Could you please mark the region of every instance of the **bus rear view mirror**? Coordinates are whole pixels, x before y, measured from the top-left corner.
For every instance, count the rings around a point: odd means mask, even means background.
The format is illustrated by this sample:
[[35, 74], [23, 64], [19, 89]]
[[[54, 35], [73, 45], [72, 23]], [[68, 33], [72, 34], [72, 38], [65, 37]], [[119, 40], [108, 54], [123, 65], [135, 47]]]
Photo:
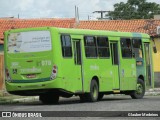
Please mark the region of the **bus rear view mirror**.
[[156, 53], [157, 53], [157, 50], [155, 42], [153, 37], [151, 37], [151, 39], [153, 42], [153, 52]]
[[157, 53], [157, 49], [155, 45], [153, 47], [153, 52], [156, 53]]

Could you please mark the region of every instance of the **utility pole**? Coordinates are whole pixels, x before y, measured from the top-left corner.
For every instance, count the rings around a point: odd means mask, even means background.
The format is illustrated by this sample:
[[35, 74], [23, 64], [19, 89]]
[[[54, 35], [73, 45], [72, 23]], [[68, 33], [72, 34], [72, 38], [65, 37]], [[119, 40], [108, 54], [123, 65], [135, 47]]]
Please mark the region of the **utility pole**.
[[79, 24], [79, 8], [77, 6], [77, 20]]
[[79, 22], [79, 10], [77, 6], [75, 6], [75, 15], [76, 23], [78, 26]]
[[90, 20], [90, 16], [88, 14], [88, 22]]
[[77, 21], [77, 6], [75, 6], [75, 18]]
[[104, 19], [104, 13], [111, 12], [109, 11], [95, 11], [92, 13], [100, 13], [101, 15], [102, 16], [98, 19]]

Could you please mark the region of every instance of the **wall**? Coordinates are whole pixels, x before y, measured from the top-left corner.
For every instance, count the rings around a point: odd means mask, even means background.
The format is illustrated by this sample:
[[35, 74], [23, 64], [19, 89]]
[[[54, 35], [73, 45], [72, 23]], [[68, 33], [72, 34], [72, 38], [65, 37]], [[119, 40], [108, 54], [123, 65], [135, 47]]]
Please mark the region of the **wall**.
[[4, 57], [3, 53], [0, 53], [0, 90], [2, 90], [4, 86], [3, 84], [4, 82]]
[[157, 53], [153, 53], [153, 59], [154, 71], [155, 83], [155, 87], [160, 87], [160, 38], [155, 38], [154, 40], [156, 45], [157, 51]]
[[160, 15], [154, 15], [154, 20], [160, 20]]

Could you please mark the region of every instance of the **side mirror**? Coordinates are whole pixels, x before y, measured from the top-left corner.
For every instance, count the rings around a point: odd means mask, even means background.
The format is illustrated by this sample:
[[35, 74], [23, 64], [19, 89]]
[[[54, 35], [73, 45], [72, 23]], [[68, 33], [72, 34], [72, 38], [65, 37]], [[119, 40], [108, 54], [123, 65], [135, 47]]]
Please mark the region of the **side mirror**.
[[156, 53], [157, 53], [157, 50], [154, 39], [152, 36], [151, 39], [153, 42], [153, 52]]
[[153, 47], [153, 52], [156, 53], [157, 53], [157, 49], [155, 45]]

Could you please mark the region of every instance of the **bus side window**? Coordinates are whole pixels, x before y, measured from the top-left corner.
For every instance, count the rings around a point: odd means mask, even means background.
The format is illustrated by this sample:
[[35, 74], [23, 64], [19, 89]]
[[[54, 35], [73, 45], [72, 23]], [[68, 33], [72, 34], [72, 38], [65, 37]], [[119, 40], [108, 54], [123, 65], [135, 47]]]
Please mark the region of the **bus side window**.
[[142, 44], [141, 39], [133, 39], [132, 41], [133, 49], [134, 57], [137, 58], [142, 58], [143, 54], [142, 56]]
[[61, 39], [62, 53], [63, 57], [72, 57], [72, 50], [71, 41], [71, 37], [68, 35], [61, 35]]
[[107, 58], [105, 57], [110, 57], [109, 46], [108, 38], [106, 37], [97, 37], [97, 41], [98, 51], [98, 56], [101, 58], [105, 58], [103, 57]]
[[132, 40], [133, 50], [133, 55], [135, 56], [132, 56], [136, 58], [136, 64], [139, 65], [143, 65], [143, 56], [142, 47], [142, 43], [141, 39], [137, 39], [133, 38]]
[[132, 58], [132, 53], [131, 40], [130, 38], [121, 38], [121, 45], [122, 57], [125, 58]]
[[96, 45], [96, 41], [95, 37], [91, 36], [85, 36], [84, 38], [85, 52], [86, 57], [90, 58], [95, 57], [97, 57], [97, 52]]

